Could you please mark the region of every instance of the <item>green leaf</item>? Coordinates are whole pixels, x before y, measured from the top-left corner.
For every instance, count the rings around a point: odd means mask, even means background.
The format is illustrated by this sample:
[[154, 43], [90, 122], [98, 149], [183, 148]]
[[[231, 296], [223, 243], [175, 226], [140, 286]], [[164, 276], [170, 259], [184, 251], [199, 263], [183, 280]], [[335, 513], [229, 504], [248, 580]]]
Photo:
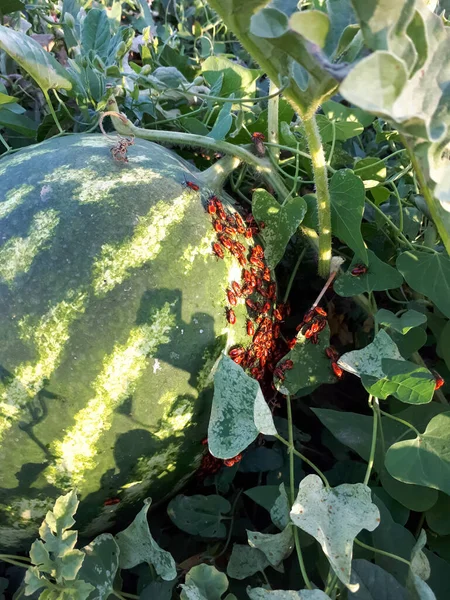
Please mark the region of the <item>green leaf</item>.
[[182, 591], [180, 597], [181, 600], [221, 600], [222, 595], [227, 590], [229, 585], [228, 580], [225, 574], [218, 571], [214, 566], [203, 564], [192, 567], [186, 576], [185, 583], [181, 585]]
[[316, 115], [316, 120], [323, 143], [328, 143], [334, 141], [344, 141], [353, 137], [360, 135], [364, 130], [363, 126], [357, 122], [343, 122], [331, 120], [324, 115]]
[[419, 326], [427, 322], [426, 315], [414, 310], [407, 310], [406, 312], [402, 313], [400, 317], [395, 316], [392, 312], [385, 309], [380, 309], [375, 315], [375, 322], [390, 328], [404, 335], [410, 331], [411, 329]]
[[[378, 434], [374, 467], [379, 474], [383, 487], [390, 496], [409, 509], [419, 512], [429, 509], [436, 502], [437, 496], [436, 491], [425, 487], [408, 485], [394, 479], [385, 471], [384, 464], [383, 443], [387, 447], [401, 437], [410, 434], [407, 427], [383, 417], [382, 422], [384, 441]], [[373, 426], [373, 417], [353, 413], [322, 409], [312, 409], [324, 425], [339, 441], [352, 449], [367, 462], [369, 460]], [[418, 413], [434, 410], [434, 403], [414, 407], [414, 411]], [[407, 409], [397, 416], [407, 420], [411, 409]]]
[[3, 592], [8, 588], [9, 582], [8, 580], [2, 577], [0, 577], [0, 600], [6, 600], [6, 598]]
[[16, 103], [16, 98], [4, 93], [0, 92], [0, 106], [5, 104]]
[[147, 518], [147, 513], [150, 507], [151, 499], [146, 499], [144, 506], [135, 518], [131, 525], [117, 535], [116, 540], [120, 550], [120, 568], [130, 569], [143, 562], [153, 565], [158, 575], [163, 579], [169, 581], [176, 577], [176, 568], [174, 559], [170, 553], [160, 548], [153, 538], [149, 529]]
[[425, 329], [421, 327], [416, 327], [404, 335], [395, 331], [389, 331], [389, 335], [397, 346], [403, 358], [408, 359], [426, 343], [427, 339], [427, 334]]
[[231, 510], [231, 506], [228, 500], [218, 495], [213, 495], [205, 496], [201, 495], [187, 496], [180, 494], [171, 500], [167, 508], [167, 512], [170, 518], [179, 529], [193, 535], [198, 535], [208, 538], [223, 538], [227, 535], [225, 525], [221, 522], [225, 514]]
[[359, 376], [365, 375], [373, 377], [377, 379], [382, 379], [385, 375], [383, 368], [382, 361], [385, 359], [403, 360], [396, 346], [390, 337], [384, 330], [380, 330], [371, 343], [362, 349], [349, 352], [341, 356], [338, 363], [344, 370]]
[[90, 50], [103, 59], [105, 59], [108, 53], [108, 48], [111, 38], [109, 20], [105, 10], [96, 8], [92, 8], [87, 14], [82, 23], [81, 36], [81, 42], [82, 52], [86, 55]]
[[442, 536], [450, 534], [450, 496], [439, 491], [438, 500], [426, 513], [426, 521], [428, 525], [433, 531]]
[[258, 572], [264, 571], [270, 564], [263, 552], [255, 548], [235, 543], [227, 566], [227, 573], [229, 577], [240, 580], [244, 579]]
[[403, 440], [392, 445], [387, 452], [385, 464], [387, 469], [391, 475], [400, 481], [425, 486], [442, 491], [450, 495], [450, 456], [448, 449], [450, 442], [450, 412], [445, 412], [434, 417], [429, 423], [424, 433], [412, 440]]
[[32, 77], [45, 93], [50, 89], [63, 89], [70, 90], [72, 87], [72, 81], [67, 77], [67, 72], [56, 60], [52, 55], [44, 50], [38, 42], [20, 32], [14, 30], [0, 25], [0, 47]]
[[58, 497], [54, 506], [53, 511], [48, 511], [45, 519], [51, 531], [57, 535], [61, 536], [63, 532], [71, 527], [75, 524], [75, 520], [73, 517], [77, 510], [79, 503], [75, 489], [66, 494], [66, 495]]
[[409, 600], [408, 595], [405, 588], [401, 586], [394, 576], [377, 565], [363, 559], [358, 559], [352, 561], [352, 571], [351, 584], [359, 584], [360, 589], [352, 595], [352, 600]]
[[398, 269], [403, 276], [410, 287], [416, 291], [426, 296], [433, 301], [442, 313], [450, 319], [450, 258], [442, 254], [434, 253], [433, 254], [408, 251], [398, 256], [396, 264]]
[[80, 579], [94, 586], [95, 592], [89, 596], [89, 600], [107, 600], [114, 589], [113, 585], [119, 566], [119, 548], [114, 538], [111, 534], [102, 534], [97, 537], [89, 544], [82, 549], [85, 554], [84, 560], [78, 575]]
[[302, 197], [289, 198], [283, 207], [264, 189], [259, 189], [254, 192], [252, 199], [252, 211], [257, 223], [264, 222], [265, 227], [260, 231], [265, 243], [265, 258], [267, 263], [270, 268], [275, 268], [283, 256], [287, 245], [293, 234], [296, 232], [306, 213], [306, 204]]
[[361, 223], [364, 210], [365, 198], [364, 187], [361, 180], [350, 170], [343, 169], [336, 172], [332, 177], [330, 181], [330, 186], [332, 229], [333, 234], [350, 247], [356, 255], [360, 257], [365, 264], [369, 263], [366, 247], [361, 234]]
[[263, 588], [247, 588], [247, 593], [250, 599], [251, 600], [331, 600], [329, 596], [322, 591], [317, 589], [311, 590], [291, 591], [293, 590], [267, 590]]
[[25, 577], [25, 595], [30, 596], [39, 590], [45, 587], [49, 587], [49, 583], [46, 578], [41, 576], [37, 567], [31, 567], [26, 570]]
[[384, 161], [381, 160], [374, 157], [369, 157], [358, 160], [355, 164], [354, 169], [354, 173], [363, 180], [365, 189], [376, 189], [381, 183], [385, 181], [387, 173], [387, 169]]
[[289, 523], [281, 533], [273, 534], [266, 534], [258, 532], [247, 531], [248, 541], [249, 545], [262, 551], [271, 565], [276, 566], [291, 554], [294, 547], [294, 537], [291, 525]]
[[387, 51], [376, 51], [358, 62], [340, 85], [339, 91], [346, 100], [369, 112], [389, 116], [392, 111], [393, 104], [402, 91], [407, 81], [407, 72], [403, 61], [397, 58]]
[[307, 10], [300, 12], [295, 12], [290, 18], [289, 23], [289, 27], [310, 42], [322, 48], [324, 47], [330, 27], [330, 23], [328, 15], [322, 11], [314, 10]]
[[333, 120], [339, 122], [357, 123], [365, 128], [370, 126], [374, 119], [374, 116], [356, 107], [349, 107], [329, 99], [328, 101], [324, 102], [321, 107], [323, 112], [329, 120]]
[[212, 138], [216, 140], [224, 140], [231, 128], [233, 121], [231, 114], [232, 104], [231, 102], [224, 103], [215, 122], [213, 127], [207, 136]]
[[422, 529], [416, 542], [412, 550], [411, 555], [411, 563], [410, 568], [413, 573], [417, 575], [422, 579], [426, 580], [429, 579], [431, 573], [430, 568], [429, 562], [426, 556], [422, 551], [427, 541], [427, 537], [425, 531]]
[[371, 250], [367, 250], [369, 265], [367, 272], [361, 275], [355, 276], [350, 273], [354, 267], [365, 262], [360, 257], [355, 256], [346, 273], [339, 275], [334, 285], [334, 289], [336, 293], [342, 296], [355, 296], [359, 294], [398, 288], [402, 285], [403, 279], [400, 273], [394, 268], [380, 260]]
[[256, 81], [261, 75], [261, 71], [257, 69], [249, 69], [241, 65], [226, 58], [220, 57], [208, 57], [201, 65], [202, 74], [208, 84], [212, 86], [218, 81], [222, 80], [221, 88], [214, 95], [220, 95], [226, 99], [233, 93], [236, 98], [243, 97], [252, 97], [256, 91]]
[[290, 505], [289, 501], [284, 484], [279, 485], [279, 495], [270, 510], [270, 515], [273, 523], [281, 530], [283, 530], [289, 524], [290, 520]]
[[[406, 524], [410, 516], [410, 510], [394, 499], [388, 493], [385, 488], [380, 486], [376, 486], [372, 485], [371, 488], [373, 496], [379, 498], [384, 504], [389, 511], [392, 516], [393, 520], [397, 523], [403, 526]], [[403, 486], [404, 488], [409, 487], [407, 486]]]
[[17, 132], [29, 138], [33, 138], [35, 137], [38, 124], [23, 114], [17, 114], [5, 108], [0, 110], [0, 126], [2, 126]]
[[31, 546], [30, 551], [30, 558], [33, 564], [38, 567], [41, 572], [51, 573], [53, 569], [53, 562], [50, 558], [49, 552], [44, 544], [41, 540], [35, 540]]
[[67, 581], [72, 581], [76, 579], [85, 557], [84, 553], [76, 549], [66, 551], [63, 556], [55, 560], [56, 570], [56, 581], [63, 579]]
[[6, 15], [18, 11], [23, 11], [25, 8], [25, 4], [19, 0], [2, 0], [0, 7], [0, 15]]
[[283, 466], [283, 458], [281, 454], [273, 449], [262, 446], [250, 449], [244, 455], [239, 468], [240, 472], [262, 472], [271, 471], [279, 469]]
[[278, 364], [282, 364], [287, 360], [293, 360], [293, 368], [284, 372], [284, 381], [275, 377], [275, 382], [278, 389], [284, 394], [295, 394], [301, 390], [310, 386], [325, 383], [334, 383], [336, 380], [330, 365], [330, 360], [326, 357], [325, 350], [329, 345], [329, 337], [330, 335], [328, 323], [320, 334], [318, 344], [312, 344], [310, 339], [306, 339], [304, 335], [299, 331], [296, 344], [292, 350], [280, 360]]
[[214, 378], [214, 394], [208, 431], [209, 451], [217, 458], [227, 459], [235, 457], [252, 443], [261, 432], [267, 435], [276, 435], [276, 429], [273, 423], [272, 414], [264, 398], [258, 382], [246, 375], [242, 368], [227, 356], [223, 355], [217, 368]]
[[352, 591], [359, 589], [350, 584], [351, 566], [353, 543], [356, 536], [364, 529], [372, 531], [379, 525], [380, 517], [378, 508], [372, 503], [370, 488], [363, 484], [343, 484], [331, 489], [326, 489], [321, 479], [316, 475], [308, 475], [300, 484], [298, 494], [291, 511], [290, 516], [295, 525], [310, 534], [319, 542], [335, 573], [344, 584]]
[[362, 382], [367, 391], [376, 397], [384, 399], [391, 395], [403, 402], [411, 404], [425, 404], [432, 400], [435, 388], [435, 379], [428, 369], [408, 361], [383, 358], [381, 365], [384, 375], [381, 379], [362, 374]]
[[279, 486], [275, 485], [263, 485], [251, 488], [245, 491], [244, 494], [251, 498], [255, 503], [269, 511], [270, 511], [275, 502], [279, 495]]

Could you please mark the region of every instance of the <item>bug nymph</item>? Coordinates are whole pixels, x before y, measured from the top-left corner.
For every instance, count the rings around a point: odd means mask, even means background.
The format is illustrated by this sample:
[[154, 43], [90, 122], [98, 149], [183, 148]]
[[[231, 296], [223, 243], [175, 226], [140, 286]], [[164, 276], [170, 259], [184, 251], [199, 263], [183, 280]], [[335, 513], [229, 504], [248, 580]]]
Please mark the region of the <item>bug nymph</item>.
[[254, 144], [255, 148], [256, 151], [259, 156], [264, 156], [265, 154], [265, 147], [263, 141], [264, 143], [265, 138], [263, 134], [259, 132], [256, 132], [252, 134], [252, 140]]
[[362, 264], [357, 264], [352, 268], [351, 273], [352, 276], [356, 276], [357, 277], [366, 274], [368, 270], [368, 267]]
[[194, 191], [198, 191], [200, 190], [200, 186], [191, 181], [187, 180], [185, 182], [185, 186]]

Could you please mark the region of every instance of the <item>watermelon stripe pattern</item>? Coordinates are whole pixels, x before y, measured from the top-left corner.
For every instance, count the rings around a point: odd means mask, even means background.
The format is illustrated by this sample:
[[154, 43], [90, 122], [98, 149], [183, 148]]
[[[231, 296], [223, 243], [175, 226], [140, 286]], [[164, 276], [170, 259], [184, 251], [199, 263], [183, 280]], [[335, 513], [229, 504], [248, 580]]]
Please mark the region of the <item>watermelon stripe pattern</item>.
[[[169, 150], [139, 139], [129, 150], [129, 164], [118, 163], [111, 157], [109, 141], [98, 135], [74, 135], [51, 140], [0, 160], [0, 212], [2, 235], [0, 242], [0, 487], [0, 549], [16, 551], [30, 543], [44, 515], [57, 496], [76, 486], [81, 498], [76, 524], [85, 535], [94, 535], [115, 524], [126, 522], [148, 494], [157, 502], [182, 484], [199, 464], [212, 394], [211, 370], [230, 338], [235, 344], [242, 333], [229, 327], [225, 317], [225, 291], [240, 271], [231, 257], [218, 261], [211, 249], [214, 233], [205, 207], [211, 191], [203, 189], [197, 171]], [[200, 192], [185, 188], [185, 180], [198, 182]], [[103, 505], [108, 498], [119, 495], [120, 504]]]

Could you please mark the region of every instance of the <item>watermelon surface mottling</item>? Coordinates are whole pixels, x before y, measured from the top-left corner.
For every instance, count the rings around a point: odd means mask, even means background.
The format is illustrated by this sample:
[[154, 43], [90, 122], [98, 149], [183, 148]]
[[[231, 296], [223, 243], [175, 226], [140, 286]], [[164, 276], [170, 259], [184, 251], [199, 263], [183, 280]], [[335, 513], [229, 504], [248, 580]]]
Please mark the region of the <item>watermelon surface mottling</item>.
[[[82, 500], [76, 523], [89, 536], [109, 526], [150, 494], [156, 502], [171, 492], [198, 466], [211, 392], [211, 369], [230, 335], [225, 318], [225, 290], [229, 281], [240, 278], [240, 270], [230, 258], [218, 260], [210, 249], [215, 236], [205, 206], [209, 194], [193, 169], [168, 149], [140, 140], [129, 149], [129, 164], [113, 161], [108, 140], [101, 136], [78, 135], [54, 139], [0, 161], [0, 546], [17, 549], [29, 540], [58, 495], [76, 486]], [[186, 189], [185, 180], [195, 181], [202, 186], [201, 193]], [[119, 495], [121, 503], [104, 507], [105, 499]]]

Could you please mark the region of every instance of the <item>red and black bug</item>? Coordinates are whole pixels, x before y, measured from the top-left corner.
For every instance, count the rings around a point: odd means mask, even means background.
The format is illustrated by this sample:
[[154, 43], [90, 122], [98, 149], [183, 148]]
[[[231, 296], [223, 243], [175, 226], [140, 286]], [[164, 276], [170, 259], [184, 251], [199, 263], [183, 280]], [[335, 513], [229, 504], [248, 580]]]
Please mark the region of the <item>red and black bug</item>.
[[254, 324], [251, 320], [247, 320], [246, 328], [247, 330], [247, 334], [252, 337], [254, 336], [255, 332]]
[[274, 318], [278, 321], [282, 322], [283, 320], [283, 316], [281, 312], [278, 308], [275, 308], [273, 312]]
[[264, 269], [265, 267], [265, 266], [262, 260], [253, 255], [252, 255], [249, 260], [249, 262], [253, 265], [254, 265], [260, 269]]
[[233, 310], [234, 309], [228, 308], [226, 310], [227, 317], [227, 321], [231, 324], [234, 325], [236, 322], [236, 316]]
[[245, 349], [241, 347], [237, 347], [233, 348], [229, 351], [229, 355], [232, 360], [237, 364], [241, 364], [245, 356]]
[[342, 378], [343, 374], [343, 371], [336, 362], [332, 361], [331, 366], [335, 375], [338, 379]]
[[255, 311], [258, 311], [258, 307], [256, 303], [250, 299], [248, 297], [245, 302], [247, 306], [251, 309]]
[[315, 308], [314, 306], [314, 311], [319, 315], [322, 317], [326, 318], [327, 316], [327, 315], [326, 311], [322, 308], [318, 306], [316, 306]]
[[224, 465], [227, 467], [232, 467], [242, 459], [242, 455], [240, 452], [239, 454], [232, 458], [224, 460]]
[[261, 313], [265, 314], [266, 313], [270, 310], [271, 306], [270, 302], [266, 302], [263, 306], [261, 310]]
[[281, 364], [280, 367], [283, 371], [289, 370], [293, 368], [294, 364], [292, 360], [288, 359]]
[[220, 242], [225, 248], [230, 249], [232, 248], [232, 242], [229, 237], [228, 237], [225, 235], [220, 235], [218, 239], [219, 239]]
[[270, 282], [271, 278], [270, 269], [267, 267], [265, 267], [264, 270], [263, 276], [262, 276], [265, 281]]
[[256, 132], [252, 134], [252, 140], [254, 144], [256, 151], [259, 156], [264, 156], [265, 154], [265, 148], [263, 143], [265, 139], [265, 137], [262, 133], [258, 132]]
[[223, 250], [219, 244], [218, 243], [214, 243], [213, 246], [213, 250], [216, 255], [220, 258], [222, 259], [224, 258], [224, 254]]
[[351, 275], [357, 277], [355, 276], [360, 276], [366, 274], [368, 270], [368, 267], [362, 264], [358, 264], [353, 267], [351, 271]]
[[240, 285], [235, 281], [234, 280], [231, 284], [231, 286], [235, 295], [238, 297], [239, 297], [242, 295], [242, 291]]
[[113, 498], [111, 499], [107, 499], [103, 504], [104, 506], [108, 506], [115, 505], [121, 502], [119, 498]]
[[334, 361], [336, 361], [339, 359], [339, 355], [337, 351], [331, 346], [330, 346], [325, 349], [325, 353], [328, 358]]
[[223, 231], [223, 227], [222, 223], [218, 220], [216, 220], [213, 222], [213, 226], [214, 230], [218, 233], [220, 233]]
[[237, 304], [237, 299], [235, 294], [230, 290], [226, 290], [228, 301], [232, 306], [236, 306]]
[[186, 186], [190, 189], [194, 191], [198, 191], [200, 190], [200, 186], [191, 181], [186, 180], [185, 183]]
[[439, 374], [435, 373], [435, 391], [441, 388], [445, 383], [445, 381]]
[[259, 245], [255, 245], [252, 250], [252, 255], [258, 258], [264, 258], [264, 252], [263, 248]]
[[212, 215], [216, 214], [217, 209], [214, 201], [211, 197], [208, 201], [207, 208], [208, 213]]

